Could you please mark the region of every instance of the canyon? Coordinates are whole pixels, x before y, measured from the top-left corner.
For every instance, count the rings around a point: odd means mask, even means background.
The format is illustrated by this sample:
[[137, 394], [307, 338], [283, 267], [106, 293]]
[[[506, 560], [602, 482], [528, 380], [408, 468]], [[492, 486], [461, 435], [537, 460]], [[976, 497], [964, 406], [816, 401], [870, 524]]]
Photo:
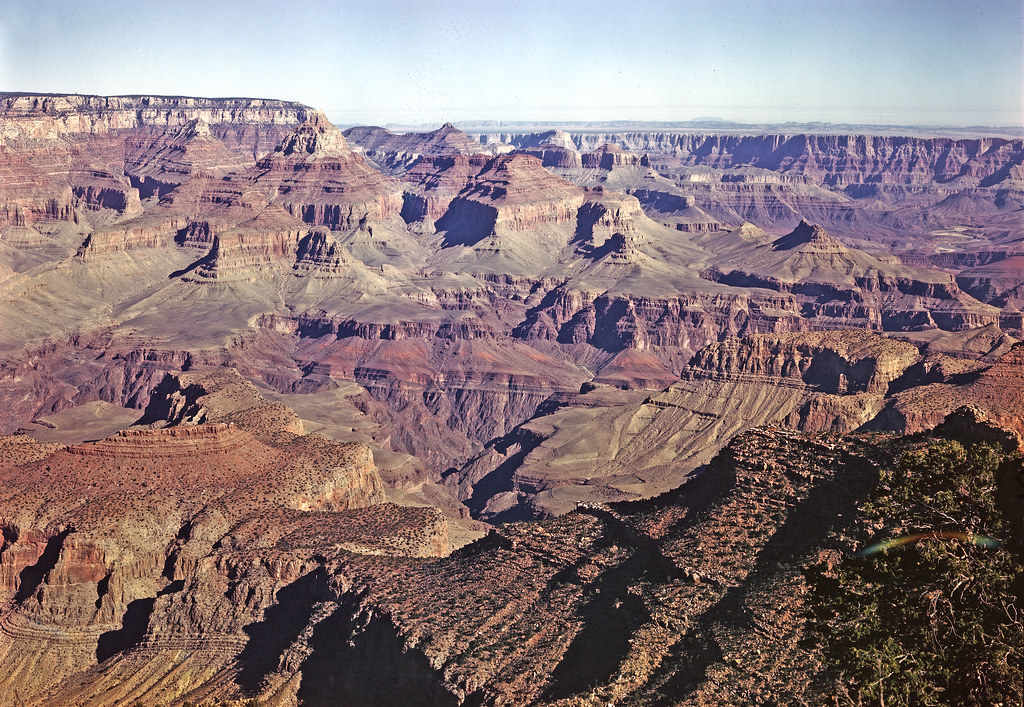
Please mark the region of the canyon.
[[730, 704], [766, 698], [813, 701], [828, 693], [818, 655], [802, 644], [806, 589], [800, 568], [826, 551], [828, 531], [847, 526], [880, 468], [896, 468], [903, 450], [925, 437], [994, 441], [1013, 456], [1024, 434], [1024, 142], [1020, 138], [613, 131], [463, 132], [449, 123], [434, 131], [398, 133], [370, 125], [341, 130], [311, 106], [267, 99], [0, 94], [0, 643], [0, 704], [335, 704]]

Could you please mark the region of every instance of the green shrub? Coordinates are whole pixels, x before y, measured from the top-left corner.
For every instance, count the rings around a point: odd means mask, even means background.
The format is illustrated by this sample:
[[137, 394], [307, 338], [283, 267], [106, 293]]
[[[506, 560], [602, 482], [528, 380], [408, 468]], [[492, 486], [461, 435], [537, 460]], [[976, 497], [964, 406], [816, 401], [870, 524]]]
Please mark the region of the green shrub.
[[808, 573], [811, 586], [810, 644], [819, 646], [839, 681], [838, 690], [852, 704], [907, 705], [1024, 705], [1024, 613], [1021, 609], [1021, 554], [996, 506], [996, 472], [1005, 454], [984, 443], [967, 448], [955, 441], [937, 441], [921, 451], [904, 454], [894, 469], [883, 470], [873, 495], [861, 505], [856, 541], [861, 548], [881, 540], [937, 531], [964, 533], [1004, 539], [1002, 546], [995, 549], [954, 538], [928, 538], [861, 557], [849, 552], [834, 568], [817, 567]]

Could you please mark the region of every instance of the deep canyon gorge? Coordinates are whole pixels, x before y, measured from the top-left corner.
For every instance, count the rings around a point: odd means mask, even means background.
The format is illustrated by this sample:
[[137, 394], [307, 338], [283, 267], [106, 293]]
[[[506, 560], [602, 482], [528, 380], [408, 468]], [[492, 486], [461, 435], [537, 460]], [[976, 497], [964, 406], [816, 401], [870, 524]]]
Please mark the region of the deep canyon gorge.
[[0, 102], [0, 705], [397, 704], [819, 704], [835, 690], [806, 620], [820, 583], [865, 531], [858, 514], [879, 481], [924, 445], [985, 443], [1002, 455], [994, 495], [1008, 523], [1000, 551], [1020, 562], [1024, 365], [1024, 138], [997, 135], [745, 134], [658, 130], [433, 131], [397, 133], [375, 125], [340, 129], [316, 108], [281, 100], [5, 93]]

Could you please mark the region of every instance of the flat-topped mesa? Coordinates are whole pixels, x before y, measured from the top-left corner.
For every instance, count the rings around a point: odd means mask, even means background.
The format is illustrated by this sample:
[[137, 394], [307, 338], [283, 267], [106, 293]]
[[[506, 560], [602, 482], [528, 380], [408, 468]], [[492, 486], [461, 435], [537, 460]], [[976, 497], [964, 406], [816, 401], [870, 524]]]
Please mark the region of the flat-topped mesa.
[[402, 212], [403, 219], [408, 223], [423, 219], [432, 222], [442, 217], [454, 198], [472, 183], [477, 174], [487, 165], [491, 158], [483, 154], [459, 155], [421, 156], [403, 175], [402, 180], [406, 187]]
[[640, 247], [647, 239], [648, 228], [654, 226], [644, 213], [639, 202], [635, 197], [618, 192], [606, 192], [600, 187], [588, 190], [587, 200], [579, 210], [575, 238], [577, 250], [591, 259], [602, 262], [606, 265], [634, 265], [642, 267], [650, 264], [650, 258], [642, 253]]
[[922, 358], [919, 350], [912, 344], [883, 337], [870, 332], [852, 330], [824, 332], [802, 332], [754, 335], [741, 339], [731, 339], [704, 347], [691, 360], [683, 378], [691, 380], [765, 380], [790, 379], [809, 386], [820, 392], [836, 394], [865, 393], [885, 393], [890, 383]]
[[[272, 266], [282, 261], [291, 261], [294, 257], [298, 243], [307, 231], [307, 227], [281, 207], [269, 207], [254, 218], [236, 227], [212, 235], [212, 242], [209, 252], [186, 278], [193, 281], [212, 280], [251, 280], [266, 276], [272, 272]], [[198, 243], [198, 238], [193, 238], [190, 243]]]
[[621, 192], [606, 192], [600, 185], [586, 191], [587, 200], [580, 209], [581, 227], [586, 222], [592, 224], [594, 245], [600, 245], [601, 236], [607, 237], [614, 233], [630, 235], [638, 234], [640, 230], [639, 220], [646, 217], [637, 198]]
[[[579, 146], [573, 136], [559, 128], [551, 130], [531, 133], [472, 133], [471, 137], [484, 145], [499, 144], [507, 144], [520, 151], [537, 147], [544, 144], [554, 145], [572, 151], [577, 151]], [[596, 146], [587, 146], [587, 150], [594, 150]]]
[[538, 158], [544, 167], [548, 167], [568, 169], [584, 167], [580, 154], [576, 150], [549, 143], [543, 143], [538, 146], [520, 149], [520, 153], [529, 155]]
[[74, 455], [129, 459], [147, 457], [192, 457], [198, 455], [227, 453], [241, 448], [251, 437], [231, 423], [213, 423], [189, 426], [154, 429], [132, 429], [122, 430], [112, 437], [94, 442], [68, 446], [67, 451]]
[[75, 208], [85, 210], [108, 210], [115, 211], [122, 217], [134, 216], [143, 213], [139, 190], [132, 186], [127, 179], [111, 170], [92, 168], [79, 168], [69, 171]]
[[87, 261], [109, 253], [126, 251], [138, 248], [160, 248], [171, 247], [179, 230], [186, 228], [189, 222], [184, 216], [175, 216], [162, 214], [144, 215], [138, 218], [97, 229], [87, 236], [77, 251], [77, 257]]
[[595, 151], [583, 154], [581, 158], [583, 168], [599, 169], [608, 171], [621, 167], [647, 167], [651, 165], [648, 156], [626, 151], [614, 144], [606, 143]]

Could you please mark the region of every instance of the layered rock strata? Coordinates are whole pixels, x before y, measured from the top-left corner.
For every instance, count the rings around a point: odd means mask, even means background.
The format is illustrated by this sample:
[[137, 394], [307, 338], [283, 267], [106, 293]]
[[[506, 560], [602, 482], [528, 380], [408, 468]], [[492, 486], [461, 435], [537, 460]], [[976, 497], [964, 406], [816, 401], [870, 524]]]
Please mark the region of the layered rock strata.
[[[769, 428], [740, 435], [708, 465], [706, 473], [678, 490], [643, 503], [583, 504], [566, 516], [540, 523], [506, 525], [483, 540], [443, 559], [379, 559], [330, 546], [310, 559], [298, 544], [259, 551], [223, 548], [179, 589], [157, 597], [135, 644], [44, 693], [53, 704], [87, 700], [99, 690], [112, 702], [131, 702], [160, 695], [171, 704], [252, 698], [272, 704], [321, 704], [337, 700], [368, 705], [536, 704], [581, 699], [615, 702], [730, 705], [748, 700], [823, 701], [833, 693], [815, 646], [804, 639], [810, 591], [802, 567], [835, 554], [828, 532], [852, 529], [859, 505], [877, 482], [879, 470], [892, 469], [913, 440], [846, 437], [812, 437]], [[974, 438], [999, 431], [965, 417], [941, 432]]]
[[[891, 386], [923, 359], [917, 346], [866, 332], [812, 332], [793, 334], [758, 335], [710, 345], [694, 356], [681, 379], [655, 395], [621, 391], [598, 385], [577, 398], [563, 398], [494, 443], [446, 479], [480, 518], [504, 520], [562, 514], [576, 504], [647, 497], [675, 487], [714, 455], [732, 437], [759, 424], [785, 424], [812, 431], [857, 429], [881, 411]], [[595, 439], [593, 429], [607, 432]]]
[[[305, 120], [310, 112], [309, 108], [299, 103], [264, 99], [230, 99], [153, 96], [105, 96], [0, 93], [0, 114], [4, 126], [0, 130], [0, 145], [11, 145], [31, 140], [50, 140], [66, 136], [108, 134], [112, 132], [148, 128], [161, 131], [182, 127], [197, 119], [215, 128], [218, 139], [225, 139], [231, 147], [245, 148], [254, 157], [271, 149], [287, 130]], [[260, 126], [260, 130], [253, 130], [248, 126]]]
[[[645, 153], [671, 156], [681, 165], [726, 169], [741, 166], [759, 167], [777, 172], [809, 175], [820, 183], [835, 185], [867, 183], [900, 184], [918, 184], [949, 181], [961, 178], [981, 184], [1018, 164], [1024, 142], [1002, 138], [960, 139], [848, 135], [725, 135], [658, 132], [633, 132], [629, 133], [578, 133], [570, 136], [574, 148], [582, 152], [596, 152], [606, 144], [641, 155]], [[532, 147], [544, 133], [523, 135], [496, 134], [479, 136], [486, 142], [499, 140], [517, 147]]]
[[[0, 437], [0, 471], [4, 489], [0, 503], [4, 542], [0, 551], [1, 632], [6, 636], [1, 654], [3, 704], [42, 700], [65, 680], [137, 648], [150, 655], [164, 647], [191, 645], [221, 664], [247, 651], [249, 627], [271, 619], [290, 600], [278, 591], [316, 567], [314, 555], [327, 549], [378, 556], [439, 556], [450, 552], [446, 519], [436, 510], [382, 505], [385, 495], [369, 449], [362, 444], [340, 444], [320, 435], [301, 435], [302, 425], [293, 411], [265, 400], [235, 372], [169, 375], [153, 396], [140, 425], [103, 440], [64, 447], [19, 437]], [[196, 686], [191, 680], [164, 695], [170, 700]], [[117, 703], [116, 691], [101, 698], [103, 704]], [[238, 585], [237, 578], [258, 568], [257, 573]]]
[[962, 291], [951, 275], [923, 270], [911, 270], [902, 266], [893, 258], [872, 255], [845, 246], [821, 227], [802, 221], [793, 231], [769, 244], [757, 245], [720, 260], [703, 274], [709, 279], [736, 286], [765, 288], [798, 295], [804, 314], [823, 320], [832, 318], [846, 322], [861, 320], [868, 328], [890, 330], [940, 327], [949, 330], [976, 328], [999, 321], [1000, 313], [996, 308], [978, 301]]
[[345, 138], [360, 148], [364, 156], [379, 168], [396, 174], [404, 172], [422, 156], [428, 157], [491, 152], [449, 123], [446, 123], [433, 132], [396, 134], [383, 128], [366, 126], [353, 127], [345, 131]]

